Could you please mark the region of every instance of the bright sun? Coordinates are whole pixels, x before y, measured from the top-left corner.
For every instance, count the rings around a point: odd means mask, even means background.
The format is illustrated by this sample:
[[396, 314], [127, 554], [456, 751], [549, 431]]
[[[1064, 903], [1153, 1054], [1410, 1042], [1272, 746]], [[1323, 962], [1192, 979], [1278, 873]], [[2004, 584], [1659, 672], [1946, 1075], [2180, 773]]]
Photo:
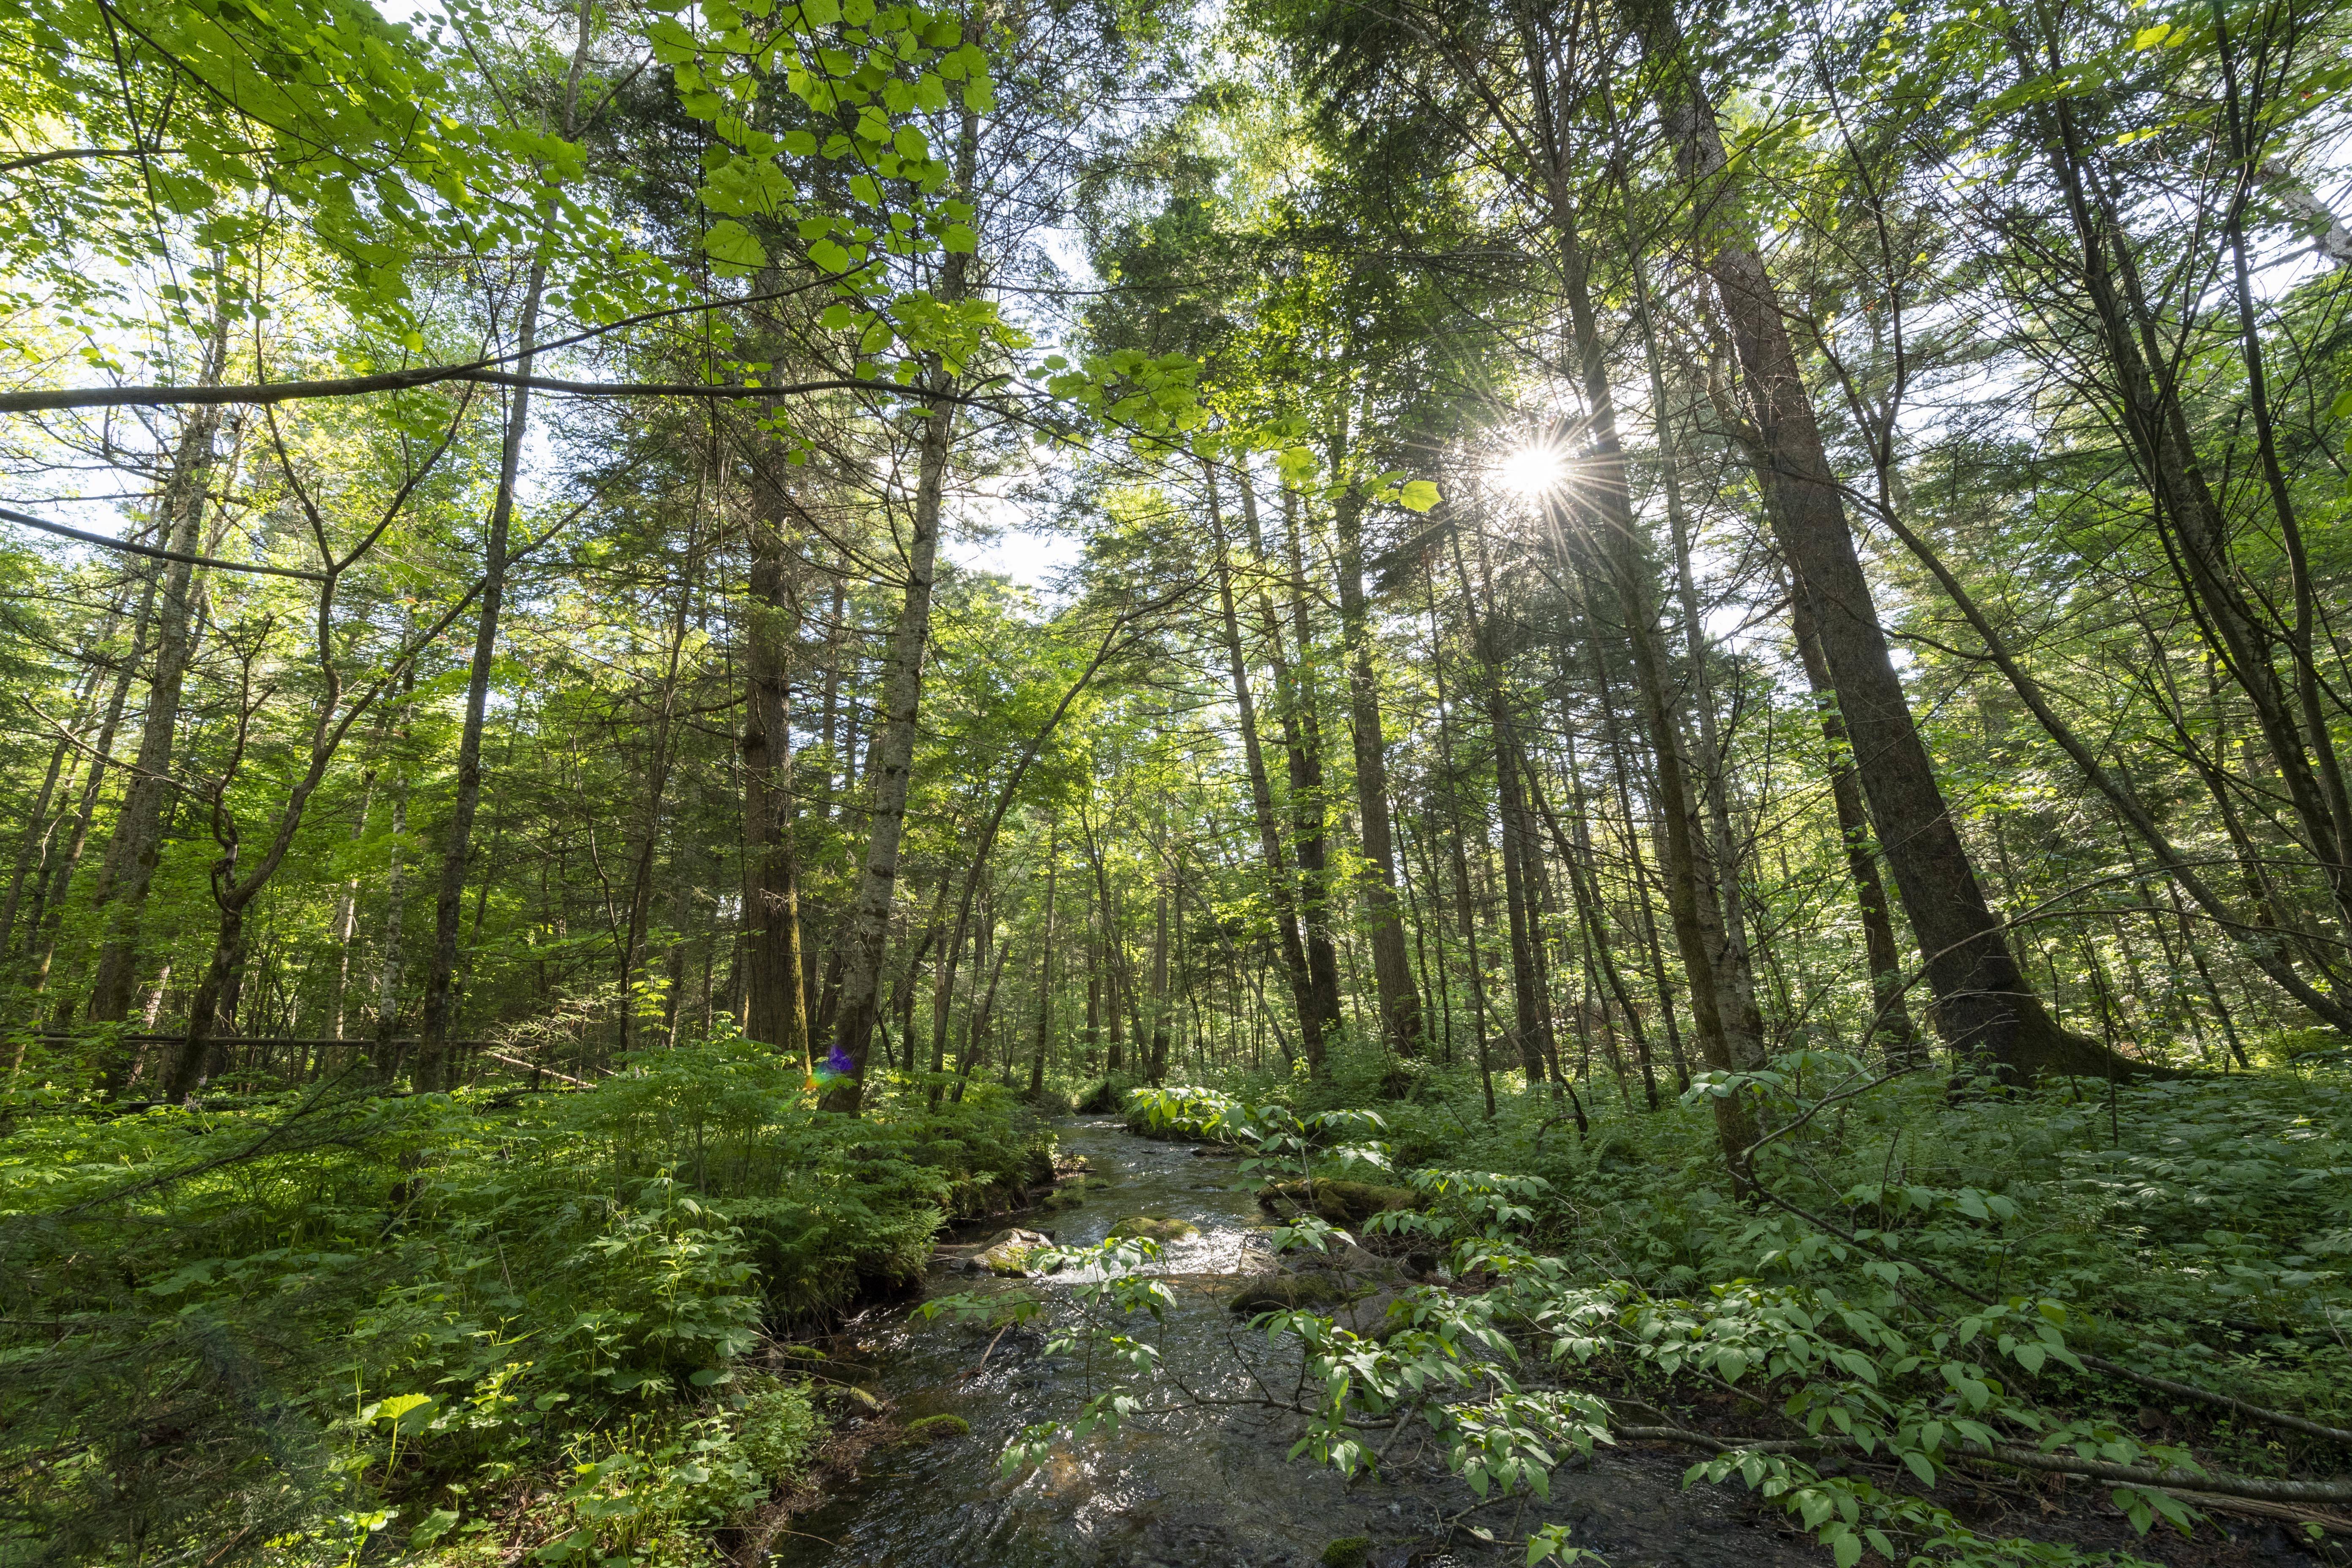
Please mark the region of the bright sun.
[[1557, 446], [1545, 443], [1530, 443], [1506, 453], [1496, 468], [1496, 481], [1503, 489], [1526, 497], [1537, 497], [1556, 489], [1565, 479], [1568, 465], [1564, 455]]

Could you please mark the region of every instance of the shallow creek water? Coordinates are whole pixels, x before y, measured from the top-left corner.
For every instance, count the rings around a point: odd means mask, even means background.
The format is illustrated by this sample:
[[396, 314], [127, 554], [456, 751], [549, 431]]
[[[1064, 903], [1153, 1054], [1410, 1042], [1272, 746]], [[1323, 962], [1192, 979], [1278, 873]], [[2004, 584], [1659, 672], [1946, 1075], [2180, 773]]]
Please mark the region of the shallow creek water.
[[[1069, 1246], [1099, 1243], [1122, 1216], [1146, 1215], [1190, 1221], [1201, 1234], [1165, 1245], [1158, 1265], [1177, 1299], [1162, 1328], [1131, 1330], [1160, 1345], [1164, 1372], [1146, 1403], [1172, 1410], [1058, 1449], [1047, 1464], [1007, 1479], [996, 1458], [1026, 1425], [1072, 1417], [1093, 1391], [1081, 1358], [1044, 1354], [1044, 1334], [1014, 1328], [990, 1348], [993, 1330], [930, 1321], [898, 1307], [853, 1324], [839, 1351], [870, 1365], [902, 1421], [950, 1413], [971, 1423], [969, 1436], [874, 1451], [856, 1482], [822, 1508], [795, 1519], [772, 1561], [786, 1568], [1307, 1568], [1335, 1539], [1370, 1537], [1374, 1568], [1519, 1563], [1524, 1552], [1481, 1542], [1474, 1527], [1504, 1542], [1547, 1521], [1571, 1521], [1577, 1544], [1603, 1554], [1613, 1568], [1716, 1568], [1719, 1565], [1825, 1563], [1736, 1491], [1679, 1486], [1686, 1457], [1605, 1451], [1555, 1475], [1551, 1505], [1478, 1501], [1404, 1436], [1383, 1476], [1347, 1485], [1331, 1470], [1286, 1458], [1302, 1428], [1297, 1415], [1260, 1406], [1191, 1403], [1171, 1383], [1206, 1401], [1290, 1396], [1298, 1374], [1295, 1342], [1272, 1347], [1224, 1305], [1242, 1275], [1273, 1270], [1265, 1216], [1239, 1183], [1233, 1157], [1136, 1137], [1108, 1118], [1063, 1124], [1062, 1149], [1087, 1160], [1090, 1177], [1079, 1206], [1014, 1220]], [[1050, 1278], [1015, 1281], [950, 1271], [952, 1254], [935, 1263], [928, 1292], [1067, 1289]]]

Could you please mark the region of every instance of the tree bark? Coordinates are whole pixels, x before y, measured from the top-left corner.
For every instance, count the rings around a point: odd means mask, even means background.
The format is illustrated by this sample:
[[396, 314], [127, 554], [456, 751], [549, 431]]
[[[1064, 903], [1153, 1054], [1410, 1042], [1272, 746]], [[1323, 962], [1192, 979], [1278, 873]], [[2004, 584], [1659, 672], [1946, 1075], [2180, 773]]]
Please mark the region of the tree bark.
[[744, 610], [745, 720], [740, 747], [744, 764], [743, 966], [748, 1005], [747, 1035], [809, 1068], [810, 1039], [799, 902], [793, 767], [789, 729], [788, 656], [798, 615], [785, 578], [786, 553], [781, 531], [764, 519], [752, 522], [750, 594]]

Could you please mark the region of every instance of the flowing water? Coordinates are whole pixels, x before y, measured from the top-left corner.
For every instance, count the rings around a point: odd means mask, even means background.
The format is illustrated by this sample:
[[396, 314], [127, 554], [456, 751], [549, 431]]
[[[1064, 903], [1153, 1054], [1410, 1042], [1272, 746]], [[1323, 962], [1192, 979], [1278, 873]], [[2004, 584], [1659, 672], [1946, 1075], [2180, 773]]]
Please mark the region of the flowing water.
[[[1029, 1424], [1069, 1419], [1104, 1383], [1077, 1354], [1046, 1356], [1043, 1333], [1017, 1327], [1004, 1332], [889, 1309], [852, 1325], [835, 1352], [869, 1364], [902, 1423], [947, 1413], [970, 1422], [969, 1436], [870, 1453], [858, 1480], [821, 1509], [794, 1519], [772, 1562], [784, 1568], [1307, 1568], [1337, 1539], [1369, 1537], [1373, 1568], [1519, 1563], [1525, 1553], [1482, 1542], [1475, 1531], [1505, 1542], [1543, 1522], [1571, 1521], [1576, 1544], [1603, 1554], [1613, 1568], [1826, 1563], [1733, 1490], [1680, 1488], [1685, 1457], [1605, 1451], [1555, 1474], [1551, 1504], [1476, 1500], [1404, 1434], [1384, 1475], [1346, 1485], [1334, 1471], [1286, 1456], [1303, 1427], [1299, 1416], [1248, 1400], [1293, 1397], [1299, 1363], [1294, 1342], [1271, 1346], [1224, 1305], [1244, 1275], [1274, 1269], [1263, 1215], [1227, 1155], [1138, 1138], [1107, 1118], [1064, 1124], [1061, 1148], [1087, 1161], [1090, 1176], [1079, 1206], [1016, 1221], [1068, 1246], [1099, 1243], [1122, 1216], [1143, 1215], [1190, 1221], [1200, 1234], [1166, 1244], [1158, 1264], [1176, 1299], [1161, 1328], [1135, 1330], [1161, 1347], [1163, 1373], [1145, 1399], [1159, 1410], [1113, 1433], [1059, 1446], [1049, 1462], [1008, 1479], [995, 1462], [1009, 1441]], [[929, 1292], [1068, 1289], [1051, 1277], [1018, 1282], [953, 1271], [953, 1249], [934, 1265]]]

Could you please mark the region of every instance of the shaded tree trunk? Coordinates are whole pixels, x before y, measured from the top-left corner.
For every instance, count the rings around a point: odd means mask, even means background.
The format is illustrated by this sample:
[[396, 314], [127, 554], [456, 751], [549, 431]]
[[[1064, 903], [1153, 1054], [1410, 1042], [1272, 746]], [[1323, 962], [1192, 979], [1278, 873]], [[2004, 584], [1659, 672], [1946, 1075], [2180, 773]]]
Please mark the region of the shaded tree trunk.
[[800, 914], [787, 660], [797, 615], [785, 578], [785, 549], [780, 531], [763, 521], [752, 523], [750, 592], [744, 613], [745, 719], [740, 746], [743, 762], [743, 974], [748, 1004], [747, 1036], [809, 1066], [810, 1037]]
[[[1412, 981], [1398, 897], [1379, 684], [1373, 665], [1369, 608], [1363, 584], [1362, 496], [1351, 484], [1334, 501], [1338, 585], [1343, 643], [1348, 658], [1348, 681], [1360, 839], [1367, 865], [1359, 883], [1384, 1033], [1391, 1048], [1401, 1057], [1418, 1057], [1423, 1049], [1423, 1019]], [[1345, 472], [1345, 427], [1333, 442], [1332, 461], [1335, 472]]]

